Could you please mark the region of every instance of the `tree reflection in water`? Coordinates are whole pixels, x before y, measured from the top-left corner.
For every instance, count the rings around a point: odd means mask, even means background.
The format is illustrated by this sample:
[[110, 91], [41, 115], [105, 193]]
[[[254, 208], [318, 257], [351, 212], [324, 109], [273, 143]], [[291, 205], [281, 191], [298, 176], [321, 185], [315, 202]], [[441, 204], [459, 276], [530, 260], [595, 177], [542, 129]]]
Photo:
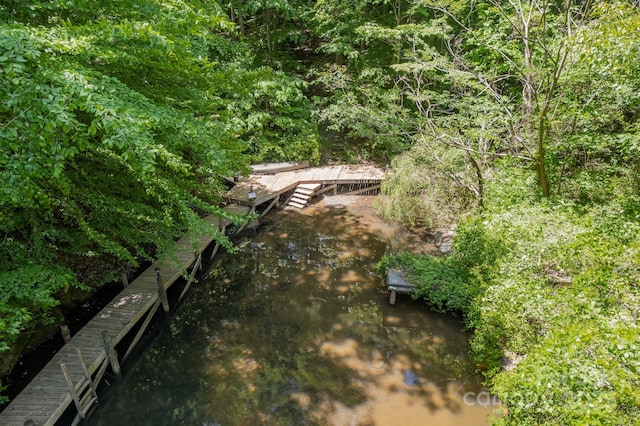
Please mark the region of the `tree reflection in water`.
[[219, 256], [204, 282], [198, 284], [138, 362], [131, 365], [120, 383], [101, 397], [101, 404], [88, 423], [96, 425], [117, 425], [125, 418], [131, 424], [257, 425], [318, 425], [337, 424], [386, 425], [436, 424], [485, 425], [490, 408], [463, 404], [464, 392], [481, 392], [480, 379], [468, 354], [467, 336], [456, 319], [431, 313], [420, 303], [400, 298], [396, 306], [389, 306], [382, 279], [374, 274], [375, 264], [384, 254], [389, 242], [369, 225], [369, 220], [344, 208], [317, 207], [302, 214], [295, 212], [270, 216], [273, 222], [239, 243], [239, 253]]

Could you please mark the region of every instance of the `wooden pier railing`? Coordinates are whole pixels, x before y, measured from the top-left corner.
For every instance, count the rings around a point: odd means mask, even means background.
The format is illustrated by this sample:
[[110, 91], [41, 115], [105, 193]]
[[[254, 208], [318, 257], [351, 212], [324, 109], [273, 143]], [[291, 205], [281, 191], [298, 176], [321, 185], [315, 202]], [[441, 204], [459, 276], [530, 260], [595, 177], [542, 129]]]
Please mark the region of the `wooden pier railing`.
[[[179, 264], [169, 260], [155, 262], [120, 293], [72, 338], [6, 408], [0, 414], [0, 425], [6, 426], [41, 425], [54, 425], [71, 404], [75, 404], [78, 414], [76, 422], [82, 419], [95, 401], [95, 385], [101, 380], [109, 365], [118, 374], [120, 361], [114, 349], [132, 329], [142, 322], [122, 358], [127, 358], [142, 336], [158, 308], [162, 305], [166, 312], [169, 308], [165, 292], [188, 268], [192, 266], [187, 285], [193, 280], [196, 270], [201, 264], [202, 251], [213, 241], [211, 237], [200, 237], [195, 253], [190, 237], [185, 236], [177, 242], [178, 248], [176, 254]], [[230, 224], [228, 220], [211, 216], [204, 220], [221, 230]], [[225, 210], [234, 213], [246, 213], [250, 210], [247, 206], [230, 205]]]
[[[136, 328], [136, 332], [121, 358], [126, 359], [140, 340], [156, 311], [162, 306], [164, 311], [170, 311], [165, 291], [190, 267], [187, 284], [180, 295], [182, 299], [193, 279], [197, 270], [202, 264], [202, 252], [212, 241], [211, 237], [200, 237], [195, 252], [190, 238], [186, 235], [177, 242], [178, 248], [176, 255], [179, 264], [171, 261], [158, 261], [153, 264], [131, 283], [119, 294], [73, 337], [68, 342], [24, 389], [0, 414], [0, 426], [55, 425], [72, 403], [77, 411], [76, 424], [86, 415], [97, 400], [95, 389], [110, 365], [116, 375], [120, 370], [118, 354], [114, 348]], [[262, 215], [278, 204], [279, 196], [301, 184], [317, 184], [333, 190], [339, 185], [361, 184], [365, 187], [352, 192], [357, 193], [377, 189], [385, 174], [378, 168], [371, 166], [332, 166], [312, 168], [303, 168], [306, 164], [291, 163], [284, 166], [268, 165], [258, 167], [254, 175], [239, 181], [225, 197], [229, 203], [224, 209], [230, 213], [243, 214], [254, 212], [257, 206], [268, 203], [266, 209], [262, 209]], [[231, 224], [229, 220], [211, 216], [204, 219], [223, 232]], [[219, 248], [216, 244], [211, 255], [212, 258]]]

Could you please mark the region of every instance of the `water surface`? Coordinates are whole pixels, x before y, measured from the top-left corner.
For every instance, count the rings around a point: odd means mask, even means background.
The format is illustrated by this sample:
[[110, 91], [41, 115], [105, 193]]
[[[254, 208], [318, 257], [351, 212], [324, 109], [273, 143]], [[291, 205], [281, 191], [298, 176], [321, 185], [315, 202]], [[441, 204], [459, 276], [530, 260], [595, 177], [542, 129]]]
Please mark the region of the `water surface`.
[[390, 307], [382, 278], [374, 274], [375, 263], [389, 250], [400, 249], [404, 243], [428, 251], [430, 246], [375, 218], [368, 197], [359, 197], [354, 205], [336, 205], [336, 201], [319, 204], [302, 212], [282, 212], [269, 216], [269, 223], [239, 242], [239, 253], [219, 256], [205, 279], [194, 287], [186, 301], [172, 316], [143, 355], [125, 367], [123, 378], [100, 398], [100, 404], [88, 423], [92, 425], [262, 425], [486, 425], [489, 408], [465, 403], [464, 393], [483, 391], [468, 352], [467, 334], [463, 333], [461, 323], [450, 317], [431, 313], [420, 303], [399, 295], [396, 306]]

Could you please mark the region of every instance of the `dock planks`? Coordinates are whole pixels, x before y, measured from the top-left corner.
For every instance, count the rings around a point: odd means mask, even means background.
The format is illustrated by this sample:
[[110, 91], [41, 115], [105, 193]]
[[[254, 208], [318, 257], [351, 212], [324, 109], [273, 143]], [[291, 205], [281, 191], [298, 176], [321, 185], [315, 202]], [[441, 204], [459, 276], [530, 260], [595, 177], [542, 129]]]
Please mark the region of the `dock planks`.
[[[156, 268], [160, 268], [163, 285], [168, 289], [197, 259], [191, 239], [186, 235], [177, 242], [178, 249], [176, 255], [180, 263], [171, 260], [159, 261], [154, 263], [120, 293], [88, 323], [66, 344], [25, 388], [0, 414], [0, 426], [22, 426], [30, 420], [36, 425], [54, 425], [73, 401], [60, 366], [61, 362], [66, 364], [73, 382], [77, 383], [84, 374], [76, 353], [76, 348], [80, 348], [84, 357], [90, 374], [94, 375], [107, 360], [106, 351], [102, 340], [101, 331], [106, 330], [115, 347], [129, 332], [152, 308], [158, 299], [158, 286], [156, 280]], [[231, 220], [210, 216], [204, 220], [219, 229], [230, 224]], [[248, 213], [249, 208], [237, 205], [225, 206], [226, 212], [234, 214]], [[199, 237], [197, 248], [200, 253], [212, 242], [212, 237]], [[102, 377], [95, 377], [98, 382]]]
[[[73, 401], [60, 366], [64, 362], [75, 384], [84, 375], [76, 353], [76, 348], [80, 348], [85, 359], [89, 373], [99, 382], [104, 371], [104, 364], [108, 361], [101, 334], [105, 329], [115, 347], [130, 331], [133, 327], [155, 307], [159, 297], [156, 279], [156, 268], [160, 268], [164, 288], [169, 288], [197, 259], [192, 242], [188, 236], [184, 236], [177, 243], [176, 257], [181, 264], [168, 260], [155, 262], [118, 295], [71, 339], [24, 389], [0, 414], [0, 426], [22, 426], [30, 420], [36, 425], [54, 425]], [[257, 168], [254, 175], [241, 181], [227, 193], [226, 198], [233, 203], [223, 209], [230, 214], [246, 214], [255, 206], [271, 200], [301, 184], [345, 184], [380, 183], [384, 178], [384, 172], [375, 166], [365, 165], [345, 165], [303, 168], [307, 164], [289, 163], [282, 165], [265, 165]], [[221, 230], [232, 223], [229, 219], [210, 216], [204, 220]], [[197, 246], [199, 253], [212, 242], [212, 237], [200, 237]], [[252, 188], [258, 197], [252, 203], [248, 199], [248, 193]]]
[[275, 163], [256, 164], [251, 166], [252, 174], [273, 174], [288, 171], [305, 168], [309, 167], [309, 162], [306, 161], [302, 162]]
[[384, 171], [373, 165], [335, 165], [331, 166], [316, 167], [294, 170], [265, 175], [252, 175], [248, 178], [240, 181], [226, 194], [226, 198], [232, 202], [243, 205], [251, 205], [248, 199], [248, 194], [251, 189], [258, 195], [252, 205], [259, 205], [295, 188], [299, 184], [310, 184], [314, 183], [325, 184], [347, 184], [380, 183], [384, 178]]

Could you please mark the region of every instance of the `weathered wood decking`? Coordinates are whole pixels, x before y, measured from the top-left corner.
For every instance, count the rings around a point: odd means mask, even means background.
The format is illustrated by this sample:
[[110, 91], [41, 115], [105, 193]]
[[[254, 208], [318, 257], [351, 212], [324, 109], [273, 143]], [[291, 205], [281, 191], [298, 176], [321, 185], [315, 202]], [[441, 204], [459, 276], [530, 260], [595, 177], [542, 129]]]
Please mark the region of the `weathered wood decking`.
[[[371, 165], [337, 165], [308, 168], [265, 175], [254, 175], [242, 180], [227, 193], [226, 197], [229, 201], [239, 204], [251, 206], [261, 204], [271, 200], [280, 195], [293, 189], [299, 184], [313, 183], [346, 185], [347, 184], [379, 184], [384, 178], [384, 172], [378, 167]], [[252, 188], [256, 194], [256, 198], [252, 203], [247, 197]]]
[[[93, 382], [99, 382], [109, 366], [109, 360], [101, 334], [105, 330], [114, 347], [120, 342], [142, 321], [124, 356], [126, 358], [138, 341], [152, 317], [161, 304], [158, 288], [157, 271], [159, 267], [163, 288], [169, 288], [192, 264], [194, 270], [201, 262], [201, 253], [212, 241], [211, 237], [200, 237], [195, 249], [188, 235], [177, 241], [178, 247], [176, 255], [178, 263], [171, 261], [160, 261], [153, 264], [121, 292], [66, 344], [27, 386], [0, 414], [0, 426], [54, 425], [74, 401], [61, 368], [61, 364], [65, 364], [74, 383], [78, 383], [85, 374], [75, 349], [80, 348]], [[224, 209], [231, 213], [242, 214], [254, 211], [256, 206], [270, 202], [263, 215], [273, 206], [277, 204], [279, 196], [293, 189], [299, 184], [315, 183], [323, 185], [372, 185], [368, 189], [375, 187], [384, 179], [384, 172], [377, 167], [345, 165], [298, 169], [299, 163], [281, 165], [263, 165], [255, 170], [256, 174], [240, 181], [224, 197], [231, 203]], [[228, 220], [210, 216], [204, 220], [221, 230], [232, 223]], [[248, 193], [253, 189], [256, 195], [255, 200], [249, 200]], [[217, 245], [212, 255], [217, 251]]]
[[[53, 358], [25, 388], [0, 414], [0, 426], [22, 426], [26, 424], [45, 425], [54, 425], [73, 401], [60, 364], [65, 364], [74, 383], [78, 382], [83, 376], [83, 371], [76, 352], [76, 348], [80, 349], [86, 361], [87, 367], [95, 382], [100, 381], [109, 364], [101, 334], [104, 329], [115, 347], [143, 317], [152, 316], [160, 305], [158, 287], [156, 276], [158, 267], [164, 288], [170, 287], [197, 260], [200, 254], [212, 241], [212, 237], [201, 237], [197, 243], [196, 252], [189, 236], [184, 236], [177, 242], [178, 248], [176, 255], [180, 263], [171, 260], [156, 262], [131, 283], [74, 336]], [[219, 229], [230, 224], [228, 220], [210, 216], [204, 220]], [[244, 206], [232, 205], [225, 208], [229, 213], [246, 213], [250, 209]]]
[[391, 305], [394, 305], [396, 301], [396, 297], [397, 293], [401, 293], [410, 294], [417, 290], [417, 286], [409, 282], [407, 279], [405, 271], [398, 269], [389, 269], [387, 273], [387, 278], [388, 290], [390, 293], [390, 297], [389, 301]]
[[302, 162], [274, 163], [256, 164], [251, 166], [252, 172], [253, 175], [262, 174], [273, 174], [306, 168], [310, 166], [309, 162]]

